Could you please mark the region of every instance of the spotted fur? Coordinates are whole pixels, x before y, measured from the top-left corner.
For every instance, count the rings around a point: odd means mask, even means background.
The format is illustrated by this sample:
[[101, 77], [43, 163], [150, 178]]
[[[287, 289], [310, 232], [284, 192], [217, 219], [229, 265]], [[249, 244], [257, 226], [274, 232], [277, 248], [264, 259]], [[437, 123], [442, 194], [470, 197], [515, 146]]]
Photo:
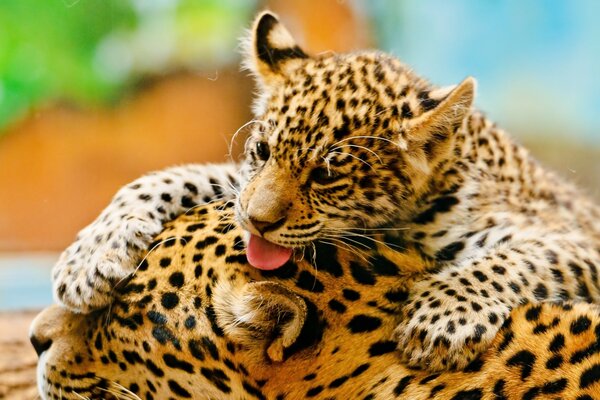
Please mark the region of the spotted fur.
[[407, 303], [412, 286], [425, 265], [417, 252], [396, 252], [381, 244], [356, 252], [319, 245], [314, 257], [286, 264], [280, 271], [262, 272], [247, 264], [241, 238], [243, 231], [235, 224], [232, 210], [219, 203], [200, 207], [170, 223], [156, 241], [161, 244], [148, 254], [134, 278], [122, 289], [111, 308], [89, 314], [76, 314], [54, 305], [39, 315], [32, 326], [32, 341], [40, 354], [38, 381], [42, 399], [262, 399], [409, 399], [414, 400], [569, 399], [588, 400], [600, 397], [600, 308], [589, 304], [559, 305], [525, 305], [514, 310], [499, 330], [487, 351], [461, 372], [434, 373], [407, 367], [398, 360], [394, 335], [400, 309]]
[[[84, 231], [58, 262], [53, 276], [58, 300], [75, 310], [86, 311], [108, 305], [114, 283], [130, 274], [153, 236], [164, 222], [215, 195], [235, 200], [237, 220], [244, 229], [283, 246], [295, 248], [296, 259], [309, 256], [317, 239], [357, 251], [374, 240], [364, 233], [394, 233], [396, 247], [417, 250], [427, 271], [411, 289], [395, 334], [405, 363], [435, 370], [463, 368], [488, 347], [513, 308], [527, 302], [578, 300], [592, 302], [600, 301], [600, 213], [598, 207], [569, 184], [543, 169], [521, 146], [472, 107], [475, 83], [471, 77], [454, 87], [439, 89], [421, 78], [394, 57], [376, 51], [308, 56], [273, 14], [266, 13], [257, 18], [248, 44], [246, 64], [256, 77], [260, 91], [255, 106], [256, 117], [248, 141], [241, 175], [234, 175], [234, 166], [200, 167], [166, 171], [146, 177], [123, 189], [100, 218]], [[366, 285], [374, 279], [358, 274]], [[240, 191], [228, 188], [229, 181]]]

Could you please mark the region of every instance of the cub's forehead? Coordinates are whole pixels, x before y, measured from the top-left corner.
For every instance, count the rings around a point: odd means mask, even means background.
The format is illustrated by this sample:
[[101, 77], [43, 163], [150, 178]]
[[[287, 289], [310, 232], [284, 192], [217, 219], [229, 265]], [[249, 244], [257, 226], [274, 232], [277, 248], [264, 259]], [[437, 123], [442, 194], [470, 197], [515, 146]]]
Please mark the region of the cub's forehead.
[[367, 51], [355, 53], [339, 54], [327, 52], [315, 57], [298, 60], [296, 68], [290, 68], [287, 81], [285, 86], [300, 86], [307, 88], [319, 85], [333, 90], [338, 93], [354, 91], [353, 82], [357, 85], [389, 86], [393, 88], [406, 84], [412, 80], [417, 80], [406, 66], [393, 56], [377, 51]]
[[277, 147], [287, 144], [298, 146], [305, 143], [313, 147], [327, 146], [328, 142], [340, 140], [350, 135], [375, 134], [382, 130], [391, 129], [391, 120], [400, 120], [404, 102], [418, 101], [418, 93], [428, 88], [427, 82], [417, 77], [402, 63], [397, 59], [384, 53], [373, 51], [353, 54], [343, 54], [327, 53], [314, 58], [295, 60], [294, 68], [289, 68], [286, 78], [271, 88], [263, 117], [268, 127], [266, 131], [262, 128], [262, 135]]
[[294, 68], [289, 68], [284, 79], [270, 88], [266, 103], [264, 116], [273, 124], [304, 119], [307, 126], [316, 126], [340, 125], [344, 118], [367, 117], [371, 114], [383, 115], [387, 112], [393, 113], [395, 108], [401, 108], [402, 102], [418, 98], [418, 94], [429, 89], [429, 83], [413, 74], [411, 70], [397, 59], [384, 53], [372, 51], [353, 54], [341, 54], [329, 53], [313, 58], [294, 60]]

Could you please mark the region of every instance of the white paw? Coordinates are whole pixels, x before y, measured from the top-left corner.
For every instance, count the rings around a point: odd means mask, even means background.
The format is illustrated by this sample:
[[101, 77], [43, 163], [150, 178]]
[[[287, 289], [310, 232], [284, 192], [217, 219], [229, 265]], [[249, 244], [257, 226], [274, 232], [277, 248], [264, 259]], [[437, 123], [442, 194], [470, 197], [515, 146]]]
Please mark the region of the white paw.
[[129, 214], [120, 220], [102, 219], [103, 215], [79, 233], [76, 241], [65, 250], [54, 267], [53, 272], [53, 288], [55, 299], [73, 311], [85, 313], [104, 307], [111, 303], [115, 296], [114, 289], [120, 283], [124, 282], [135, 270], [149, 244], [162, 228], [160, 221]]

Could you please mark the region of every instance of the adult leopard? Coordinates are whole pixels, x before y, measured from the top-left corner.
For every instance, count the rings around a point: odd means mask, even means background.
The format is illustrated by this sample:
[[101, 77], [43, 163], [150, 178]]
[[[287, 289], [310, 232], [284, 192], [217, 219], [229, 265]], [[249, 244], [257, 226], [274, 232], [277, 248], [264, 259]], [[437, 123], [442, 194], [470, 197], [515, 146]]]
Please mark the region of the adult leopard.
[[437, 370], [463, 368], [488, 347], [512, 308], [526, 302], [582, 300], [592, 302], [600, 300], [600, 212], [596, 206], [576, 189], [540, 167], [524, 149], [472, 107], [475, 82], [469, 77], [456, 87], [438, 89], [413, 73], [396, 58], [376, 51], [308, 56], [273, 14], [263, 13], [255, 20], [245, 62], [256, 77], [260, 91], [255, 106], [256, 119], [246, 147], [246, 158], [239, 175], [235, 164], [179, 167], [148, 175], [123, 188], [97, 220], [81, 232], [75, 243], [64, 252], [53, 273], [57, 299], [73, 310], [85, 312], [109, 305], [115, 283], [131, 275], [152, 238], [167, 220], [216, 196], [236, 201], [238, 223], [250, 233], [247, 252], [251, 263], [261, 269], [276, 269], [292, 257], [301, 258], [318, 239], [360, 248], [364, 232], [395, 232], [402, 244], [419, 251], [430, 272], [413, 286], [396, 333], [404, 362]]
[[409, 399], [413, 400], [562, 399], [592, 400], [600, 398], [600, 307], [588, 304], [560, 305], [525, 305], [514, 310], [499, 331], [488, 350], [463, 370], [437, 373], [409, 368], [398, 361], [393, 332], [414, 281], [425, 267], [417, 252], [392, 251], [383, 241], [357, 252], [317, 245], [315, 257], [288, 263], [275, 271], [263, 271], [248, 265], [241, 242], [242, 230], [235, 224], [232, 209], [220, 203], [202, 206], [170, 223], [157, 240], [157, 246], [145, 258], [133, 279], [123, 287], [111, 308], [79, 315], [56, 305], [42, 312], [32, 326], [32, 341], [40, 356], [37, 380], [43, 399], [278, 399]]

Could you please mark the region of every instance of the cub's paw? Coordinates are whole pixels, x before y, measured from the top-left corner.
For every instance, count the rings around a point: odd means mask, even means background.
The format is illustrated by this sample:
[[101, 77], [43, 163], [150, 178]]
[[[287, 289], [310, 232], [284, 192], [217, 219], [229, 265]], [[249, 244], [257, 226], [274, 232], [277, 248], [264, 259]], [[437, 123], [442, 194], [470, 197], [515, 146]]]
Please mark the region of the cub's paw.
[[414, 297], [406, 307], [404, 314], [404, 319], [397, 327], [394, 334], [402, 361], [408, 365], [432, 371], [454, 370], [467, 368], [471, 362], [490, 347], [492, 341], [508, 315], [509, 309], [502, 303], [497, 304], [492, 301], [488, 304], [478, 299], [471, 300], [459, 295], [455, 297], [454, 290], [449, 289], [450, 296], [444, 293], [438, 296], [429, 294], [430, 292], [420, 292], [420, 296]]
[[53, 270], [53, 288], [55, 299], [74, 312], [87, 313], [106, 306], [111, 303], [115, 296], [113, 289], [133, 274], [149, 244], [162, 228], [160, 221], [153, 220], [134, 215], [129, 213], [120, 220], [100, 217], [93, 223], [80, 232], [75, 242], [68, 247], [61, 255]]

